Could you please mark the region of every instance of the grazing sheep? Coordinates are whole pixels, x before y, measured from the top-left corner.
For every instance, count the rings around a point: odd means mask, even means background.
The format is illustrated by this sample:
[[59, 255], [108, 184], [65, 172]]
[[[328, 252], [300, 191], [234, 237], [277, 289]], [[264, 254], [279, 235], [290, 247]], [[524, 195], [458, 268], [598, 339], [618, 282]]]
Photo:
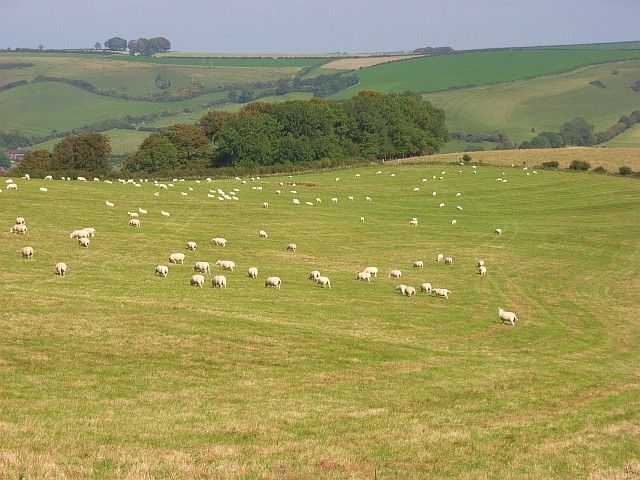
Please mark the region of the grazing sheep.
[[313, 206], [314, 205], [313, 203], [309, 201], [305, 201], [305, 204], [309, 206]]
[[173, 253], [168, 256], [169, 262], [177, 264], [178, 263], [183, 264], [185, 259], [185, 255], [182, 253]]
[[362, 271], [365, 272], [370, 273], [373, 277], [377, 277], [377, 275], [379, 271], [377, 267], [367, 267]]
[[194, 274], [193, 276], [192, 274], [190, 281], [190, 285], [194, 286], [198, 286], [202, 288], [205, 282], [205, 278], [203, 275], [199, 274]]
[[222, 288], [226, 289], [227, 287], [227, 280], [225, 276], [221, 275], [216, 275], [218, 276], [214, 276], [212, 280], [212, 284], [213, 288]]
[[280, 289], [281, 287], [281, 282], [282, 284], [280, 277], [268, 277], [265, 282], [265, 287], [275, 287], [276, 289]]
[[457, 225], [457, 220], [455, 219], [451, 221], [451, 225], [453, 226]]
[[455, 196], [458, 197], [462, 196], [461, 195], [460, 191], [459, 193], [458, 191]]
[[295, 198], [292, 201], [292, 203], [296, 205], [300, 205], [300, 203], [299, 199]]
[[135, 218], [132, 218], [128, 223], [129, 226], [132, 227], [140, 228], [141, 224], [139, 219]]
[[316, 270], [312, 271], [311, 271], [307, 279], [314, 280], [321, 276], [320, 271]]
[[32, 258], [34, 254], [34, 250], [33, 247], [29, 246], [25, 246], [27, 247], [23, 247], [21, 251], [22, 257], [28, 259], [28, 260]]
[[422, 260], [418, 260], [413, 262], [413, 267], [416, 268], [423, 268], [424, 266], [424, 262]]
[[444, 263], [446, 264], [450, 264], [449, 265], [453, 264], [453, 257], [447, 257], [444, 259]]
[[24, 224], [18, 224], [11, 227], [11, 228], [9, 232], [18, 234], [18, 233], [22, 234], [26, 234], [26, 233], [28, 229], [26, 225]]
[[402, 276], [402, 272], [398, 269], [393, 269], [395, 270], [391, 270], [388, 275], [388, 278], [398, 278]]
[[52, 180], [52, 175], [48, 175], [43, 178], [46, 180]]
[[479, 267], [479, 273], [481, 276], [485, 276], [487, 272], [487, 269], [484, 265]]
[[462, 208], [459, 204], [458, 206], [456, 206], [457, 211], [458, 210], [463, 211], [463, 206]]
[[6, 189], [9, 190], [17, 190], [18, 188], [16, 184], [14, 183], [10, 183], [6, 185]]
[[313, 280], [316, 283], [324, 288], [329, 287], [327, 288], [331, 289], [331, 285], [329, 277], [324, 276], [320, 276]]
[[445, 207], [445, 203], [443, 202], [444, 203], [440, 203], [439, 206], [441, 208]]
[[415, 192], [419, 192], [420, 191], [419, 187], [414, 187], [413, 191]]
[[364, 272], [359, 272], [356, 277], [356, 280], [360, 280], [370, 282], [371, 280], [371, 273], [366, 271], [362, 271]]
[[81, 230], [83, 230], [88, 233], [89, 238], [90, 237], [94, 237], [96, 233], [96, 229], [92, 227], [86, 227]]
[[366, 201], [371, 202], [372, 202], [372, 198], [368, 196], [366, 196], [365, 199]]
[[147, 214], [148, 212], [147, 210], [142, 208], [138, 208], [138, 212], [142, 214]]
[[90, 245], [90, 241], [89, 238], [83, 237], [81, 238], [79, 238], [78, 241], [79, 245], [83, 247], [87, 247]]
[[437, 256], [437, 257], [436, 261], [440, 263], [443, 262], [444, 262], [444, 255], [440, 253]]
[[320, 203], [322, 202], [321, 198], [317, 197], [316, 197], [315, 201], [317, 202], [315, 203]]
[[432, 196], [434, 196], [434, 198], [437, 194], [438, 193], [434, 191], [433, 193], [432, 191]]
[[416, 292], [415, 288], [410, 286], [406, 286], [404, 293], [404, 295], [408, 296], [409, 297], [415, 296]]
[[75, 239], [89, 237], [90, 233], [85, 229], [78, 229], [74, 231], [70, 234], [70, 238]]
[[406, 290], [407, 286], [403, 284], [402, 284], [395, 286], [395, 290], [400, 292], [402, 294], [400, 295], [405, 295]]
[[382, 173], [380, 170], [376, 172], [376, 175], [378, 175]]
[[498, 312], [498, 316], [502, 323], [506, 321], [510, 322], [515, 327], [515, 323], [518, 319], [515, 313], [506, 311], [499, 307]]
[[494, 231], [494, 233], [501, 235], [502, 233], [502, 229], [500, 228], [496, 228]]
[[286, 249], [287, 251], [291, 251], [295, 253], [297, 248], [297, 245], [293, 243], [291, 243], [287, 245]]
[[235, 262], [228, 260], [216, 260], [216, 265], [220, 268], [224, 270], [228, 270], [233, 272], [236, 266]]
[[41, 192], [48, 192], [48, 189], [45, 187], [40, 187], [39, 190]]
[[55, 273], [60, 276], [65, 276], [67, 271], [67, 267], [66, 263], [62, 262], [60, 262], [55, 265]]
[[128, 210], [128, 216], [131, 217], [135, 218], [139, 217], [139, 214], [136, 212], [129, 212]]
[[197, 243], [194, 241], [188, 241], [186, 244], [187, 248], [190, 250], [195, 251], [197, 247]]
[[397, 175], [394, 173], [393, 173], [389, 176], [394, 177]]
[[359, 172], [358, 174], [355, 174], [356, 179], [357, 178], [360, 177], [360, 176]]
[[265, 201], [262, 205], [262, 207], [266, 209], [267, 208], [269, 207], [269, 204], [266, 202]]
[[420, 289], [421, 292], [424, 292], [431, 293], [432, 289], [432, 287], [431, 283], [427, 283], [422, 283]]
[[210, 273], [210, 266], [209, 262], [203, 261], [199, 261], [194, 264], [193, 270], [197, 272], [204, 273]]
[[484, 260], [480, 259], [477, 262], [477, 267], [480, 267], [485, 265], [485, 264]]
[[216, 246], [220, 246], [225, 247], [227, 242], [228, 241], [224, 238], [220, 237], [215, 237], [211, 239], [211, 243], [212, 243]]
[[258, 268], [254, 267], [250, 267], [247, 272], [248, 277], [253, 278], [257, 278], [258, 274]]
[[414, 218], [410, 220], [410, 226], [416, 226], [418, 225], [418, 221], [417, 218]]
[[332, 197], [331, 200], [333, 203], [337, 203], [338, 202], [338, 198], [334, 197]]
[[82, 181], [86, 182], [86, 178], [81, 176], [78, 176], [77, 179], [77, 181]]
[[365, 223], [365, 219], [362, 215], [360, 218], [360, 223]]
[[17, 217], [15, 221], [16, 226], [17, 225], [21, 224], [25, 224], [26, 223], [24, 217]]
[[165, 278], [167, 277], [168, 273], [168, 267], [165, 265], [156, 265], [154, 273], [157, 275], [159, 275]]
[[163, 216], [168, 216], [166, 217], [170, 216], [170, 213], [166, 211], [161, 210], [160, 214]]
[[268, 235], [266, 231], [262, 230], [259, 231], [259, 236], [260, 238], [264, 238], [267, 239], [268, 237]]
[[447, 299], [448, 299], [448, 294], [451, 293], [449, 290], [440, 288], [434, 288], [436, 289], [432, 289], [432, 293], [434, 293], [436, 297], [443, 297]]
[[114, 207], [114, 203], [113, 203], [109, 201], [105, 201], [105, 205], [109, 207]]
[[354, 199], [354, 197], [352, 196], [348, 196], [348, 200], [351, 201], [355, 200]]

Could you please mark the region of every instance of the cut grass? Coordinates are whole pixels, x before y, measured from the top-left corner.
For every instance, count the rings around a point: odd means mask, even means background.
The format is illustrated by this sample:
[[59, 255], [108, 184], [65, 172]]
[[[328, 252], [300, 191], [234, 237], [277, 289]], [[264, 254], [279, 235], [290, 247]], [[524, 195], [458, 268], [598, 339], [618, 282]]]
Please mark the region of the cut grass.
[[[184, 182], [154, 198], [155, 187], [71, 182], [18, 181], [19, 190], [1, 192], [0, 276], [3, 304], [0, 319], [0, 478], [53, 478], [459, 478], [602, 478], [637, 467], [640, 456], [637, 426], [640, 420], [639, 343], [640, 182], [634, 179], [543, 171], [528, 177], [519, 169], [508, 169], [506, 184], [495, 184], [505, 167], [455, 168], [422, 164], [349, 169], [333, 172], [267, 178], [244, 186], [232, 180], [216, 180], [213, 184]], [[227, 274], [229, 289], [200, 288], [187, 286], [194, 260], [235, 259], [239, 270]], [[404, 269], [403, 282], [416, 286], [424, 280], [454, 291], [448, 302], [422, 294], [414, 298], [399, 297], [386, 273], [393, 266]], [[171, 266], [168, 279], [153, 277], [153, 268], [174, 251], [184, 251], [187, 239], [200, 243], [184, 265]], [[72, 229], [88, 225], [98, 228], [90, 248], [84, 250], [67, 237]], [[209, 188], [240, 189], [239, 202], [219, 202], [204, 195]], [[333, 290], [317, 288], [305, 278], [314, 267], [331, 277]], [[517, 312], [521, 320], [515, 328], [496, 323], [498, 305]], [[371, 284], [354, 281], [355, 272], [374, 263], [382, 272]], [[148, 208], [140, 229], [127, 228], [127, 209]], [[276, 188], [295, 189], [300, 200], [324, 199], [313, 207], [291, 205], [292, 194], [275, 195]], [[25, 216], [30, 230], [25, 237], [6, 233], [16, 216]], [[284, 287], [278, 291], [262, 287], [266, 275], [281, 275]], [[55, 278], [52, 265], [64, 259], [70, 267], [67, 278]], [[34, 260], [22, 261], [18, 250], [28, 243], [36, 248]], [[439, 251], [455, 257], [452, 267], [432, 262]], [[475, 275], [475, 261], [481, 256], [488, 263], [488, 276]], [[220, 235], [230, 240], [226, 248], [212, 248], [208, 239]], [[259, 280], [244, 277], [247, 266], [260, 268]], [[415, 259], [425, 259], [424, 271], [410, 269]], [[299, 245], [295, 255], [283, 250], [291, 240]], [[407, 225], [413, 215], [421, 219], [417, 229]], [[261, 227], [270, 233], [268, 241], [257, 238]], [[107, 198], [117, 204], [112, 210], [103, 205]], [[444, 181], [431, 179], [445, 169]]]
[[[128, 129], [113, 129], [101, 133], [105, 135], [109, 138], [113, 155], [121, 155], [135, 151], [144, 140], [150, 133], [150, 132], [132, 130]], [[63, 139], [57, 138], [29, 147], [30, 150], [47, 149], [51, 151], [56, 144]], [[177, 122], [174, 118], [174, 123], [178, 123]]]

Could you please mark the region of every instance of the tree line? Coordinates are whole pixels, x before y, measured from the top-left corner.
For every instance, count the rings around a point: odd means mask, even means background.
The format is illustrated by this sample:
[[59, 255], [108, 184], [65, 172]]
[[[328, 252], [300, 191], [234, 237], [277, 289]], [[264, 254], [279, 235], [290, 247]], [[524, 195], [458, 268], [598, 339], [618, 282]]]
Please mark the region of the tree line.
[[[130, 54], [133, 55], [138, 54], [146, 56], [150, 56], [160, 52], [171, 50], [171, 44], [169, 40], [163, 37], [143, 38], [133, 39], [128, 41], [121, 37], [116, 36], [111, 38], [110, 38], [104, 42], [104, 48], [113, 51], [125, 51], [128, 49]], [[100, 43], [96, 43], [96, 48], [99, 48]]]

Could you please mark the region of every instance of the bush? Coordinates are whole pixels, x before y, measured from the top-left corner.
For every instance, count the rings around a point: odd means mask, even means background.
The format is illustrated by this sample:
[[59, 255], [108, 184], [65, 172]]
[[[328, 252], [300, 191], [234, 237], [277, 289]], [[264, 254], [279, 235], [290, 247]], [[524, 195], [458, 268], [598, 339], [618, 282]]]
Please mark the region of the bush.
[[467, 153], [465, 153], [462, 157], [462, 161], [466, 164], [470, 163], [472, 159], [472, 157]]
[[543, 162], [540, 166], [540, 168], [549, 169], [558, 169], [559, 165], [560, 164], [556, 161], [545, 161], [547, 162]]
[[633, 170], [630, 167], [626, 166], [621, 166], [618, 171], [620, 175], [624, 176], [633, 174]]
[[570, 170], [581, 171], [588, 171], [591, 167], [591, 165], [587, 162], [583, 160], [576, 160], [572, 161], [569, 167]]
[[599, 166], [592, 170], [593, 173], [602, 174], [608, 173], [606, 168], [602, 166]]

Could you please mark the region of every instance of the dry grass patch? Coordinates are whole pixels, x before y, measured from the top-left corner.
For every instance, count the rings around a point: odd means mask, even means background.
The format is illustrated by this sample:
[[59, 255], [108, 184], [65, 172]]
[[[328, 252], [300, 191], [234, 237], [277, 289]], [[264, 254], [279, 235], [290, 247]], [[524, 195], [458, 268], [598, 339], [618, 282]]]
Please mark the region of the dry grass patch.
[[423, 55], [395, 55], [391, 56], [367, 57], [343, 58], [321, 65], [321, 68], [341, 70], [355, 70], [394, 61], [417, 58], [421, 57]]

